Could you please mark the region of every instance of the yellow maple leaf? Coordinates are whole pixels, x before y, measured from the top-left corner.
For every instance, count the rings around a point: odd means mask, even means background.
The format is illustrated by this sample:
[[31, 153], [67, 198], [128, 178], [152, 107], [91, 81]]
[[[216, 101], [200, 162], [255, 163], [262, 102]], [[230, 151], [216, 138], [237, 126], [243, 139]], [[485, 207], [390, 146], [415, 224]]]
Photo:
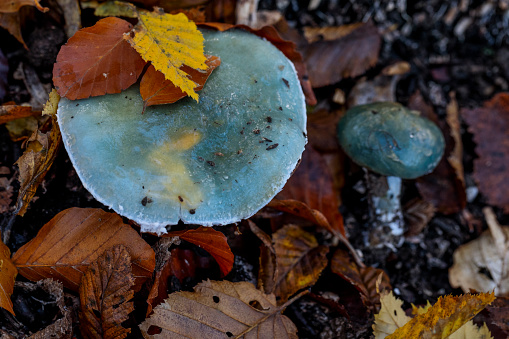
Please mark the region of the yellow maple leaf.
[[204, 52], [204, 40], [203, 36], [194, 23], [191, 21], [182, 13], [175, 15], [165, 14], [157, 10], [154, 12], [138, 11], [138, 22], [134, 28], [134, 37], [126, 35], [125, 37], [130, 43], [135, 48], [145, 61], [150, 61], [155, 68], [163, 73], [166, 79], [171, 81], [184, 92], [189, 95], [198, 102], [198, 94], [193, 90], [197, 85], [189, 78], [187, 73], [179, 69], [184, 64], [194, 69], [203, 70], [207, 68]]

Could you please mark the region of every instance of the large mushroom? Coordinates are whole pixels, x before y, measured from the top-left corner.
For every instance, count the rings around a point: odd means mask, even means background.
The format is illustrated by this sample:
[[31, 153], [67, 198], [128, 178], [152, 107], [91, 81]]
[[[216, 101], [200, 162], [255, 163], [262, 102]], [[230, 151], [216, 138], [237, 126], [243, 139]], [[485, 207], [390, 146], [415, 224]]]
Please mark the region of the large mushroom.
[[293, 64], [272, 44], [243, 30], [231, 30], [224, 32], [202, 30], [205, 40], [205, 53], [221, 57], [221, 66], [214, 71], [200, 93], [199, 104], [188, 97], [174, 104], [148, 107], [142, 115], [143, 103], [136, 85], [121, 93], [74, 101], [64, 99], [60, 101], [57, 115], [64, 143], [71, 160], [83, 184], [97, 200], [142, 226], [142, 231], [165, 233], [165, 226], [177, 224], [181, 220], [186, 223], [205, 225], [224, 225], [250, 217], [271, 200], [282, 188], [297, 165], [306, 144], [306, 113], [303, 93]]
[[444, 138], [439, 128], [429, 120], [420, 116], [418, 112], [410, 110], [400, 104], [392, 102], [380, 102], [356, 106], [350, 109], [340, 121], [338, 125], [338, 140], [347, 155], [356, 163], [371, 171], [385, 176], [387, 185], [383, 193], [373, 194], [372, 201], [374, 219], [382, 224], [379, 234], [373, 234], [370, 244], [388, 245], [392, 243], [384, 243], [388, 239], [381, 233], [386, 232], [391, 233], [391, 238], [396, 240], [391, 244], [396, 246], [400, 245], [404, 228], [400, 202], [401, 179], [413, 179], [429, 173], [437, 166], [444, 152], [445, 144]]

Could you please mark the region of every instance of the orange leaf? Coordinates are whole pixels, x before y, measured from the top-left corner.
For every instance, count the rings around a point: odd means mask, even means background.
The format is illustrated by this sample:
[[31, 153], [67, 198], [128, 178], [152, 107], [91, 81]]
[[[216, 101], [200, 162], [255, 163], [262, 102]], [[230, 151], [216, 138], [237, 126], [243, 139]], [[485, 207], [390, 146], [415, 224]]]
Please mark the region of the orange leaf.
[[155, 254], [149, 245], [130, 226], [123, 223], [121, 217], [116, 214], [106, 212], [100, 209], [70, 208], [59, 213], [49, 222], [42, 227], [37, 236], [18, 250], [14, 255], [13, 260], [21, 275], [34, 281], [49, 277], [61, 281], [65, 287], [77, 291], [83, 273], [92, 262], [107, 249], [119, 244], [126, 246], [132, 258], [134, 275], [136, 280], [136, 289], [141, 288], [142, 282], [151, 276], [155, 266]]
[[0, 307], [4, 308], [14, 315], [13, 306], [11, 299], [10, 299], [14, 289], [14, 284], [17, 273], [17, 270], [11, 260], [11, 254], [9, 249], [4, 243], [0, 241]]
[[12, 102], [4, 104], [0, 106], [0, 124], [6, 123], [10, 121], [18, 119], [27, 117], [40, 115], [41, 113], [36, 111], [32, 111], [32, 108], [29, 106], [23, 106], [17, 105]]
[[87, 338], [125, 338], [132, 330], [122, 327], [121, 323], [128, 319], [128, 314], [134, 310], [133, 302], [129, 302], [135, 294], [131, 288], [134, 284], [134, 279], [131, 269], [131, 262], [129, 254], [126, 248], [122, 245], [118, 245], [107, 250], [90, 265], [82, 277], [79, 289], [80, 295], [80, 324], [82, 335]]
[[197, 229], [187, 230], [170, 232], [162, 236], [165, 237], [176, 237], [194, 244], [208, 252], [215, 259], [219, 266], [222, 274], [225, 276], [229, 273], [233, 266], [234, 256], [227, 242], [227, 238], [224, 234], [209, 227], [200, 227]]
[[[144, 108], [154, 105], [166, 104], [173, 103], [188, 95], [170, 81], [165, 79], [164, 74], [156, 70], [151, 64], [143, 76], [140, 85], [140, 93], [144, 101]], [[196, 91], [203, 89], [205, 83], [214, 69], [220, 65], [221, 61], [219, 57], [213, 56], [207, 56], [207, 60], [205, 62], [208, 68], [204, 71], [196, 70], [184, 64], [180, 69], [190, 75], [190, 79], [198, 85], [193, 89]]]
[[266, 26], [259, 29], [252, 29], [251, 27], [244, 25], [234, 25], [222, 23], [215, 23], [209, 22], [207, 23], [197, 23], [198, 27], [212, 28], [221, 31], [225, 31], [234, 28], [244, 29], [249, 32], [269, 41], [275, 46], [294, 64], [306, 99], [306, 103], [310, 105], [316, 105], [317, 101], [308, 78], [308, 74], [306, 66], [302, 56], [297, 50], [296, 44], [294, 42], [282, 39], [276, 29], [271, 26]]
[[80, 30], [68, 40], [67, 44], [62, 47], [57, 57], [53, 72], [53, 80], [59, 94], [71, 100], [80, 99], [107, 94], [119, 93], [136, 82], [144, 67], [145, 63], [141, 57], [122, 36], [133, 28], [128, 21], [113, 17], [108, 17], [98, 21], [94, 26], [85, 28]]
[[46, 12], [49, 11], [49, 8], [43, 7], [40, 5], [39, 0], [2, 0], [4, 1], [0, 1], [0, 12], [3, 13], [13, 13], [17, 12], [20, 8], [21, 7], [27, 5], [31, 6], [35, 6], [36, 8], [42, 12]]

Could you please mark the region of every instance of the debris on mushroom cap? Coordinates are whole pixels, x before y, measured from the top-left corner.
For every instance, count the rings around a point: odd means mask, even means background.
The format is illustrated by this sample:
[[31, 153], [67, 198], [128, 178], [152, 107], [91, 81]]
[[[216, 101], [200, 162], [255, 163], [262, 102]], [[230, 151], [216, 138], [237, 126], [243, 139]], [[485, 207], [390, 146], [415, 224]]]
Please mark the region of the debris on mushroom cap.
[[377, 173], [389, 176], [394, 176], [406, 179], [412, 179], [430, 173], [436, 166], [444, 153], [445, 143], [444, 138], [439, 128], [429, 120], [419, 116], [417, 112], [411, 111], [400, 104], [391, 102], [380, 102], [371, 104], [361, 105], [354, 107], [347, 112], [338, 125], [338, 139], [343, 148], [353, 161]]
[[266, 204], [282, 189], [298, 162], [306, 144], [306, 115], [304, 98], [293, 64], [276, 48], [270, 43], [242, 30], [222, 32], [203, 30], [206, 53], [219, 56], [223, 62], [211, 75], [200, 94], [199, 104], [188, 97], [174, 104], [148, 107], [142, 115], [143, 103], [136, 85], [121, 93], [73, 101], [62, 99], [59, 104], [58, 117], [65, 146], [73, 164], [85, 187], [101, 202], [143, 226], [142, 231], [162, 233], [167, 232], [164, 226], [177, 224], [181, 220], [186, 223], [205, 225], [224, 225], [250, 217]]

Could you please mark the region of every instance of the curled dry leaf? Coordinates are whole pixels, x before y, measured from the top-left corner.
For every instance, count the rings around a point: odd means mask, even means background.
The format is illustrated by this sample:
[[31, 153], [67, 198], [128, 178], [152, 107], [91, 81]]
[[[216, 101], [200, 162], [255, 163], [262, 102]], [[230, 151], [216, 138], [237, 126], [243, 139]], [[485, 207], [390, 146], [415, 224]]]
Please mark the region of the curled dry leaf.
[[29, 106], [25, 106], [17, 105], [12, 102], [4, 104], [0, 106], [0, 124], [2, 124], [18, 119], [35, 116], [39, 116], [40, 112], [31, 110], [33, 109]]
[[271, 26], [266, 26], [259, 29], [252, 29], [251, 27], [243, 25], [234, 25], [223, 23], [213, 23], [210, 22], [206, 23], [202, 23], [198, 24], [199, 27], [203, 27], [216, 29], [220, 31], [223, 31], [236, 28], [243, 29], [249, 32], [269, 41], [281, 51], [295, 66], [298, 76], [301, 85], [308, 105], [316, 105], [317, 101], [309, 81], [308, 72], [301, 53], [297, 52], [297, 47], [295, 43], [291, 41], [282, 39], [281, 37], [275, 28]]
[[[319, 245], [315, 237], [310, 233], [306, 232], [296, 225], [287, 225], [273, 234], [272, 239], [275, 248], [277, 270], [273, 270], [260, 267], [260, 278], [263, 284], [266, 293], [274, 293], [279, 297], [278, 302], [283, 303], [287, 301], [287, 299], [300, 290], [313, 285], [318, 279], [322, 271], [327, 265], [327, 259], [328, 247]], [[274, 290], [268, 290], [267, 287], [274, 285]], [[272, 276], [272, 272], [276, 272], [276, 277]]]
[[276, 297], [272, 294], [265, 294], [247, 282], [212, 281], [208, 280], [197, 285], [193, 292], [179, 292], [173, 293], [161, 304], [154, 309], [154, 314], [143, 322], [140, 326], [144, 338], [153, 338], [150, 334], [154, 331], [160, 332], [159, 337], [177, 337], [184, 336], [188, 338], [226, 338], [230, 337], [243, 338], [297, 338], [295, 325], [285, 316], [281, 314], [286, 305], [276, 306]]
[[131, 288], [134, 284], [134, 279], [131, 269], [131, 258], [126, 248], [122, 245], [118, 245], [107, 250], [90, 265], [82, 277], [79, 289], [81, 310], [80, 315], [80, 327], [83, 336], [87, 338], [125, 338], [132, 330], [122, 327], [121, 323], [128, 319], [128, 314], [134, 310], [133, 302], [129, 302], [135, 294]]
[[[154, 105], [173, 103], [187, 96], [180, 88], [176, 86], [170, 81], [165, 79], [165, 75], [155, 69], [153, 65], [150, 65], [143, 77], [140, 83], [140, 93], [144, 101], [144, 108]], [[220, 65], [221, 61], [219, 57], [207, 55], [207, 59], [205, 62], [207, 69], [203, 71], [197, 70], [185, 65], [181, 66], [180, 70], [188, 74], [190, 79], [197, 84], [193, 91], [198, 91], [203, 89], [205, 83], [214, 69]]]
[[94, 260], [107, 249], [120, 244], [127, 248], [132, 258], [132, 269], [136, 282], [135, 290], [139, 290], [143, 281], [152, 276], [155, 265], [155, 253], [134, 229], [123, 223], [121, 217], [114, 213], [109, 213], [100, 209], [70, 208], [59, 213], [49, 222], [42, 227], [37, 236], [18, 250], [13, 256], [13, 260], [21, 275], [34, 281], [49, 277], [61, 281], [67, 288], [77, 291], [83, 273]]
[[141, 57], [124, 39], [124, 34], [132, 30], [132, 25], [127, 21], [113, 17], [109, 17], [100, 20], [93, 26], [81, 29], [60, 49], [53, 71], [53, 81], [60, 96], [65, 97], [71, 100], [80, 99], [107, 94], [119, 93], [136, 82], [143, 69], [145, 63]]
[[20, 18], [19, 13], [0, 13], [0, 27], [4, 28], [12, 35], [28, 50], [28, 48], [23, 39], [22, 32], [21, 34]]
[[11, 260], [11, 254], [9, 249], [4, 243], [0, 241], [0, 307], [4, 308], [14, 315], [13, 304], [10, 298], [13, 292], [15, 279], [17, 274], [17, 270], [15, 266]]
[[380, 308], [380, 295], [377, 291], [376, 281], [379, 276], [382, 275], [382, 279], [378, 287], [379, 290], [391, 289], [389, 277], [383, 270], [372, 267], [360, 267], [353, 262], [346, 251], [338, 249], [334, 254], [331, 260], [331, 271], [351, 283], [360, 293], [361, 299], [364, 305], [372, 312], [377, 312]]
[[22, 6], [34, 6], [39, 10], [43, 12], [47, 12], [50, 8], [43, 7], [40, 5], [39, 0], [6, 0], [0, 2], [0, 13], [14, 13], [18, 11]]
[[162, 236], [165, 237], [176, 237], [194, 244], [208, 252], [215, 259], [219, 266], [223, 276], [227, 275], [232, 269], [234, 260], [234, 256], [227, 242], [227, 238], [224, 234], [209, 227], [202, 227], [204, 226], [194, 229], [170, 232]]
[[503, 208], [505, 213], [509, 213], [509, 180], [507, 180], [507, 170], [509, 167], [509, 93], [501, 93], [496, 95], [489, 101], [484, 103], [484, 107], [473, 109], [462, 109], [461, 114], [469, 126], [469, 131], [473, 134], [473, 138], [476, 144], [476, 152], [479, 157], [474, 160], [474, 179], [478, 182], [481, 193], [486, 196], [489, 204]]
[[503, 226], [499, 225], [493, 212], [490, 208], [484, 208], [484, 212], [489, 229], [481, 234], [478, 238], [468, 243], [461, 246], [455, 251], [453, 256], [454, 264], [449, 270], [449, 280], [452, 287], [460, 287], [466, 292], [473, 290], [486, 292], [490, 291], [494, 291], [497, 296], [509, 296], [509, 275], [507, 263], [509, 262], [509, 226]]

